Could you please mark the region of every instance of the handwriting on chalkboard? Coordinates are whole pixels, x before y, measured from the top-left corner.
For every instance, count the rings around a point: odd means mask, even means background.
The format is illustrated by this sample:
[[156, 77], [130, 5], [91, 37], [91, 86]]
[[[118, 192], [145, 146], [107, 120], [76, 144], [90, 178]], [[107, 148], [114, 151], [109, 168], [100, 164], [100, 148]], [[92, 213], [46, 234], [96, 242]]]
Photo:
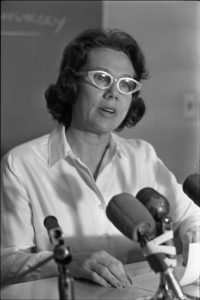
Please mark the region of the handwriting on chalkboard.
[[67, 16], [57, 17], [49, 15], [42, 14], [38, 14], [34, 12], [6, 11], [5, 11], [1, 13], [1, 20], [4, 25], [7, 23], [12, 24], [29, 24], [36, 25], [40, 27], [47, 27], [52, 29], [54, 34], [58, 34], [61, 31], [65, 24], [67, 19]]

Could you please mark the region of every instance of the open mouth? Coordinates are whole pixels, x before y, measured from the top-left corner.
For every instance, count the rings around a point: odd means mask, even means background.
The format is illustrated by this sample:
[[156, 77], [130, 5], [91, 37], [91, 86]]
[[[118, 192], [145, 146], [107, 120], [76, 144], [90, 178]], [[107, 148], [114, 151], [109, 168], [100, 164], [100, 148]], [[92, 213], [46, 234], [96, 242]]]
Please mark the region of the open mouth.
[[105, 112], [112, 114], [116, 113], [115, 112], [115, 110], [111, 108], [103, 107], [100, 108], [100, 109]]

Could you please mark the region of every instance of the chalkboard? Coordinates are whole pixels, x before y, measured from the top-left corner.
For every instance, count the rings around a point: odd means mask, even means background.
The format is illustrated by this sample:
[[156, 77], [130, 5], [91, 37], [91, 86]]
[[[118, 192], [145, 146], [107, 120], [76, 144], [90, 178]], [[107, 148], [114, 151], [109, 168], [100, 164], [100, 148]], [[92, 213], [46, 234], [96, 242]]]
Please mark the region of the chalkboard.
[[1, 17], [1, 155], [5, 154], [8, 150], [16, 145], [49, 132], [55, 124], [50, 115], [48, 114], [44, 97], [44, 91], [50, 84], [55, 82], [58, 74], [59, 66], [62, 54], [64, 48], [72, 38], [85, 29], [93, 27], [101, 27], [102, 19], [102, 1], [96, 1], [6, 1], [2, 2]]

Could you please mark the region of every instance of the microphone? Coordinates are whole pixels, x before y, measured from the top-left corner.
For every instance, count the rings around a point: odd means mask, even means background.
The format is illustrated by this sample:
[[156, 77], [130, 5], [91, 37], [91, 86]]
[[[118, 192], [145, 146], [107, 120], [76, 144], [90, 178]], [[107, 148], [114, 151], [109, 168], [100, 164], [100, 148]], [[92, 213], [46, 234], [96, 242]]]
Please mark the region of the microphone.
[[106, 208], [106, 214], [108, 218], [115, 226], [120, 232], [133, 241], [138, 242], [139, 240], [139, 236], [138, 234], [140, 230], [145, 234], [147, 239], [150, 239], [155, 237], [157, 233], [156, 230], [156, 225], [155, 221], [143, 204], [138, 201], [138, 199], [127, 193], [120, 193], [122, 194], [115, 195], [109, 202]]
[[50, 240], [50, 241], [54, 246], [54, 259], [55, 261], [58, 265], [59, 276], [58, 277], [58, 281], [59, 299], [62, 300], [74, 300], [75, 298], [74, 293], [75, 295], [74, 288], [73, 279], [69, 274], [68, 264], [72, 261], [72, 255], [71, 255], [69, 247], [65, 247], [64, 235], [56, 217], [51, 215], [47, 216], [44, 220], [44, 225], [47, 230]]
[[[106, 214], [108, 218], [119, 231], [127, 237], [132, 240], [140, 243], [141, 247], [145, 245], [148, 240], [154, 239], [157, 235], [157, 224], [152, 216], [146, 208], [138, 199], [127, 193], [121, 193], [113, 197], [108, 204], [106, 210]], [[162, 253], [153, 254], [146, 257], [147, 261], [155, 272], [161, 272], [167, 269], [167, 264], [163, 261], [166, 255]], [[159, 264], [157, 263], [159, 260]]]
[[51, 216], [47, 216], [44, 220], [44, 225], [47, 230], [49, 237], [51, 243], [55, 246], [62, 244], [64, 244], [64, 235], [60, 226], [59, 226], [57, 218], [55, 216], [49, 215]]
[[183, 184], [183, 190], [186, 195], [199, 207], [200, 207], [200, 174], [196, 173], [189, 175], [185, 180]]
[[168, 230], [171, 230], [171, 220], [168, 216], [170, 209], [169, 203], [167, 199], [162, 195], [156, 191], [152, 188], [148, 187], [142, 189], [138, 192], [136, 196], [142, 204], [146, 207], [153, 217], [157, 223], [158, 236]]
[[[171, 229], [171, 220], [168, 215], [170, 208], [168, 200], [162, 195], [153, 189], [153, 188], [147, 187], [142, 189], [138, 192], [136, 196], [147, 208], [151, 213], [157, 223], [157, 228], [159, 235], [166, 231]], [[167, 282], [168, 286], [170, 287], [177, 299], [188, 299], [183, 293], [178, 281], [175, 276], [172, 269], [163, 264], [162, 260], [160, 256], [161, 255], [153, 254], [146, 258], [150, 265], [154, 270], [154, 271], [159, 270], [163, 273]], [[170, 240], [167, 244], [170, 245], [171, 244]]]
[[54, 258], [57, 263], [61, 264], [65, 264], [71, 262], [72, 258], [69, 247], [66, 247], [65, 244], [64, 235], [62, 230], [60, 226], [59, 225], [57, 218], [55, 216], [49, 215], [51, 216], [47, 216], [44, 220], [44, 226], [46, 227], [49, 237], [50, 241], [54, 246]]

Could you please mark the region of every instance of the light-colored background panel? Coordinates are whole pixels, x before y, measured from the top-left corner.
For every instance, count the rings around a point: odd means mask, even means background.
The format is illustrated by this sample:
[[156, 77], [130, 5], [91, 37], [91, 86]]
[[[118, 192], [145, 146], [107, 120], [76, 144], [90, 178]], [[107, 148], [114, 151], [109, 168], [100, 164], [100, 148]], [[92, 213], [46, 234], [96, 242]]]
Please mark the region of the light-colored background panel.
[[194, 1], [190, 2], [184, 1], [104, 1], [104, 5], [103, 9], [104, 13], [103, 23], [105, 28], [118, 28], [126, 31], [132, 35], [139, 43], [145, 55], [150, 75], [149, 79], [143, 82], [142, 93], [147, 109], [146, 115], [134, 129], [127, 129], [121, 134], [127, 137], [135, 137], [142, 138], [152, 143], [155, 147], [159, 156], [163, 159], [166, 164], [175, 174], [181, 182], [188, 174], [199, 171], [199, 126], [200, 92], [199, 88], [200, 56], [199, 46], [200, 28], [199, 24], [200, 14], [200, 4]]

